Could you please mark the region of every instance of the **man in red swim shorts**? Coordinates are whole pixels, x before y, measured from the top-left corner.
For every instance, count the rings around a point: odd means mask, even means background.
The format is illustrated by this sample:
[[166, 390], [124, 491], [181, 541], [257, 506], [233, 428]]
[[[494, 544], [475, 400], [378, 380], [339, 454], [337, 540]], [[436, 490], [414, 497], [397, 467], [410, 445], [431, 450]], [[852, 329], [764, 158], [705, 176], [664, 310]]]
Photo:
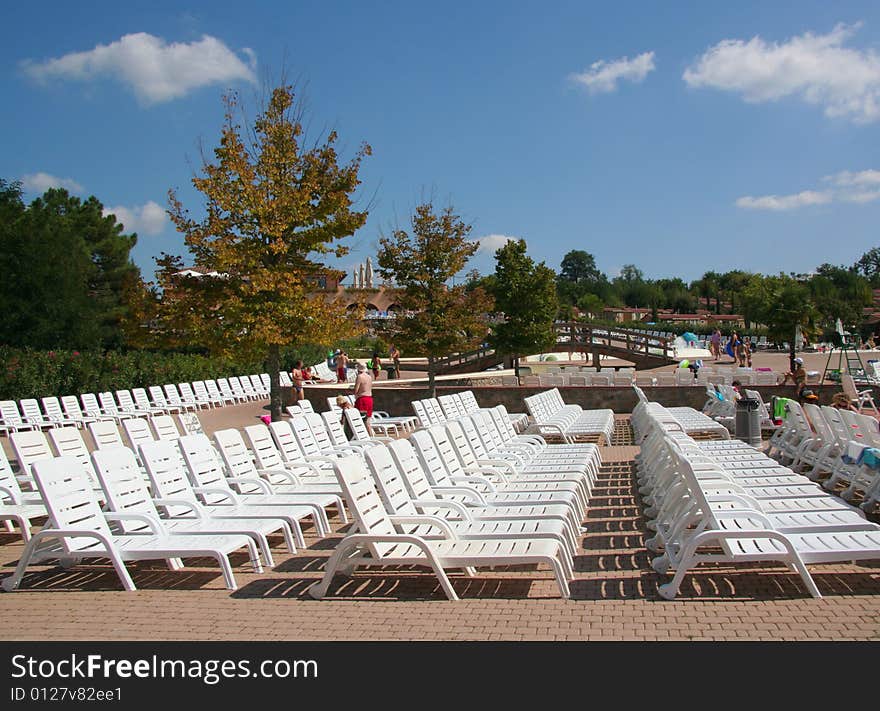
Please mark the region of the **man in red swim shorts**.
[[372, 376], [367, 372], [366, 367], [363, 363], [358, 362], [356, 366], [357, 374], [354, 387], [355, 403], [355, 408], [361, 412], [364, 416], [366, 428], [370, 436], [374, 436], [371, 426], [371, 421], [373, 413], [373, 401], [371, 388], [372, 384]]

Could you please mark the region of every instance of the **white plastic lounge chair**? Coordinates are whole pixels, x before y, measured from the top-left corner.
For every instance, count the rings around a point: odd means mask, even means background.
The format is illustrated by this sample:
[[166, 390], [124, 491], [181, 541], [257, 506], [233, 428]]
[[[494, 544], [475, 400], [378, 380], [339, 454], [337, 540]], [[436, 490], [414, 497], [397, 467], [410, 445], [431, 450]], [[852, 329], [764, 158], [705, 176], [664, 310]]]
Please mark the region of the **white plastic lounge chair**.
[[363, 459], [348, 456], [334, 465], [349, 506], [357, 522], [360, 533], [348, 535], [337, 547], [327, 564], [322, 580], [309, 589], [310, 596], [320, 599], [325, 596], [332, 579], [338, 571], [347, 573], [359, 566], [424, 565], [434, 570], [448, 599], [459, 599], [444, 571], [448, 568], [462, 568], [471, 576], [473, 567], [530, 564], [548, 564], [553, 571], [562, 597], [569, 597], [568, 580], [573, 577], [564, 548], [555, 541], [535, 539], [458, 539], [450, 528], [446, 539], [437, 541], [395, 532], [393, 519], [387, 515]]
[[153, 405], [161, 409], [168, 414], [184, 411], [185, 407], [181, 402], [171, 403], [160, 386], [150, 386], [148, 389]]
[[[217, 495], [223, 500], [230, 500], [237, 504], [274, 508], [282, 513], [298, 520], [308, 517], [312, 517], [317, 535], [326, 536], [330, 529], [323, 506], [286, 495], [274, 493], [268, 482], [258, 478], [243, 478], [227, 477], [224, 468], [208, 438], [203, 434], [182, 436], [177, 442], [183, 455], [191, 482], [195, 487], [217, 490], [216, 494], [206, 498], [206, 503], [215, 503]], [[232, 488], [232, 484], [246, 488], [250, 491], [258, 490], [263, 493], [235, 493]]]
[[0, 448], [0, 519], [6, 522], [7, 530], [12, 531], [11, 523], [16, 523], [23, 539], [26, 543], [30, 538], [32, 521], [47, 516], [48, 513], [38, 493], [22, 491], [4, 452]]
[[[172, 508], [177, 512], [183, 507], [179, 499], [166, 500], [151, 497], [133, 452], [126, 448], [98, 450], [91, 457], [105, 496], [107, 510], [119, 513], [138, 513], [160, 520], [166, 533], [173, 535], [242, 535], [250, 537], [259, 549], [267, 566], [275, 565], [265, 532], [272, 532], [273, 525], [252, 521], [246, 524], [243, 520], [217, 519], [204, 515], [203, 510], [196, 507], [191, 508], [187, 517], [181, 514], [164, 518], [157, 507]], [[128, 534], [149, 532], [149, 525], [139, 520], [124, 520], [119, 523], [123, 531]], [[259, 557], [255, 556], [252, 561], [259, 567]]]
[[[2, 581], [2, 588], [9, 592], [18, 588], [29, 564], [48, 559], [77, 562], [85, 558], [105, 558], [110, 560], [126, 591], [134, 591], [136, 587], [124, 565], [124, 561], [163, 559], [173, 561], [173, 567], [179, 567], [179, 559], [193, 557], [214, 557], [221, 567], [227, 588], [233, 590], [237, 588], [228, 555], [244, 546], [248, 549], [255, 568], [259, 571], [259, 561], [253, 541], [246, 536], [170, 536], [163, 529], [160, 521], [136, 514], [105, 513], [100, 510], [97, 499], [85, 475], [74, 458], [61, 457], [34, 463], [33, 471], [50, 514], [52, 524], [35, 533], [26, 546], [13, 574]], [[108, 522], [127, 520], [143, 520], [150, 528], [150, 534], [118, 535], [111, 532]], [[54, 539], [58, 544], [51, 548], [42, 546], [47, 539]]]
[[162, 440], [169, 440], [173, 441], [179, 438], [180, 433], [173, 417], [169, 415], [161, 415], [149, 419], [155, 435], [155, 439]]
[[0, 432], [8, 434], [12, 432], [32, 430], [38, 427], [24, 420], [15, 401], [8, 400], [6, 401], [0, 401]]
[[[266, 507], [239, 505], [216, 490], [203, 490], [192, 486], [181, 454], [176, 442], [157, 441], [140, 445], [140, 452], [150, 483], [151, 490], [155, 497], [163, 500], [163, 507], [170, 516], [189, 515], [219, 519], [242, 520], [245, 526], [257, 525], [264, 535], [280, 531], [291, 554], [296, 554], [296, 545], [305, 546], [304, 538], [297, 518], [288, 516], [276, 507]], [[202, 503], [199, 498], [212, 500], [211, 504]]]
[[40, 429], [49, 428], [56, 426], [54, 421], [42, 413], [37, 400], [32, 398], [27, 398], [19, 401], [19, 405], [24, 416], [25, 421]]

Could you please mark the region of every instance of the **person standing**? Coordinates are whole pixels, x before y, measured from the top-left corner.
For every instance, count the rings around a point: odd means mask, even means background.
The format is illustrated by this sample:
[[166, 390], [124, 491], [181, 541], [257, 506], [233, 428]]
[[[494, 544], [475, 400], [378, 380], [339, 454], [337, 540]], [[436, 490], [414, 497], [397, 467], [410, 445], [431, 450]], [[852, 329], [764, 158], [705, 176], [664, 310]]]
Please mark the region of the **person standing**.
[[710, 341], [711, 352], [713, 356], [716, 361], [721, 357], [721, 334], [720, 330], [716, 328], [713, 332], [711, 336]]
[[303, 360], [297, 360], [291, 372], [293, 396], [293, 405], [304, 399], [303, 385], [304, 381], [303, 368]]
[[736, 331], [733, 331], [727, 344], [726, 349], [727, 354], [733, 359], [733, 364], [736, 365], [737, 361], [737, 354], [740, 343], [740, 338]]
[[337, 383], [347, 383], [347, 365], [348, 359], [346, 353], [340, 349], [337, 353], [335, 361], [336, 365]]
[[372, 371], [373, 376], [373, 380], [378, 380], [381, 370], [381, 360], [378, 351], [374, 351], [371, 358], [369, 365]]
[[372, 384], [373, 380], [363, 363], [358, 362], [356, 366], [357, 374], [354, 386], [355, 404], [355, 408], [363, 414], [368, 433], [372, 438], [373, 434], [371, 426], [373, 411]]
[[389, 351], [389, 356], [393, 365], [389, 370], [389, 379], [400, 379], [400, 352], [394, 344], [391, 344]]

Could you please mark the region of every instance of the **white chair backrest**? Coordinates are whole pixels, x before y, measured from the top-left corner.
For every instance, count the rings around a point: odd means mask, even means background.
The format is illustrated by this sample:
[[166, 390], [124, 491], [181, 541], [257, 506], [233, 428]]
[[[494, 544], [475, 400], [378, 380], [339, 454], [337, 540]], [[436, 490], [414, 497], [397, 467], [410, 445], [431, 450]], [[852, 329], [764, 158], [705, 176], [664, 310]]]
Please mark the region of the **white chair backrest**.
[[296, 436], [292, 425], [290, 421], [280, 421], [276, 422], [270, 422], [269, 427], [274, 442], [286, 463], [290, 464], [302, 463], [305, 459], [304, 453]]
[[96, 488], [99, 486], [90, 453], [79, 429], [75, 427], [60, 427], [50, 429], [47, 434], [58, 456], [73, 457], [79, 461], [84, 471], [90, 478], [92, 483]]
[[[275, 444], [270, 428], [263, 424], [245, 426], [244, 437], [255, 458], [257, 468], [265, 470], [285, 470], [285, 465], [283, 456]], [[273, 483], [279, 483], [284, 479], [283, 474], [276, 477], [270, 475], [269, 480]]]
[[413, 503], [403, 476], [400, 472], [388, 448], [384, 446], [375, 446], [365, 452], [365, 459], [370, 470], [386, 510], [393, 515], [418, 515], [419, 511]]
[[169, 415], [158, 415], [150, 418], [153, 429], [155, 435], [155, 439], [162, 440], [169, 440], [173, 441], [180, 437], [180, 433], [173, 417]]
[[127, 411], [132, 411], [136, 409], [134, 400], [130, 391], [126, 390], [116, 390], [116, 396], [120, 409]]
[[[364, 461], [357, 457], [346, 457], [340, 459], [335, 465], [337, 477], [348, 504], [351, 509], [359, 531], [368, 535], [387, 536], [397, 534], [389, 518]], [[400, 545], [392, 542], [367, 543], [372, 557], [381, 558]]]
[[62, 408], [67, 416], [72, 419], [81, 421], [86, 416], [77, 397], [72, 395], [70, 396], [62, 396], [61, 399]]
[[21, 414], [15, 401], [7, 400], [0, 402], [0, 417], [2, 417], [3, 423], [9, 425], [19, 425], [24, 424]]
[[133, 452], [137, 452], [139, 446], [142, 442], [154, 440], [153, 434], [146, 419], [141, 417], [124, 420], [122, 424], [129, 446]]
[[354, 441], [368, 441], [371, 439], [367, 430], [361, 413], [354, 408], [348, 408], [344, 410], [344, 414], [354, 435]]
[[80, 397], [83, 411], [87, 414], [95, 416], [100, 415], [102, 411], [101, 407], [94, 393], [82, 393]]
[[[184, 436], [178, 439], [178, 445], [185, 461], [189, 478], [194, 487], [213, 488], [228, 492], [232, 491], [226, 479], [223, 465], [209, 439], [203, 434], [193, 434]], [[209, 504], [224, 500], [219, 494], [209, 494], [204, 495], [205, 502]]]
[[150, 386], [148, 390], [153, 403], [158, 407], [164, 408], [170, 405], [161, 387], [159, 386]]
[[88, 428], [97, 449], [123, 447], [124, 443], [121, 437], [117, 426], [114, 421], [107, 420], [88, 423]]
[[[55, 528], [65, 530], [89, 531], [98, 533], [112, 541], [113, 537], [88, 478], [77, 460], [70, 457], [60, 457], [53, 459], [44, 459], [34, 463], [33, 474]], [[95, 547], [96, 543], [94, 538], [84, 537], [68, 537], [60, 539], [59, 545], [69, 554]]]
[[50, 459], [54, 456], [45, 434], [40, 431], [19, 431], [9, 433], [9, 440], [15, 456], [23, 473], [29, 473], [32, 464], [43, 459]]
[[416, 500], [429, 500], [437, 498], [416, 451], [408, 439], [398, 439], [386, 445], [402, 475], [406, 486], [412, 498]]
[[[140, 456], [149, 479], [152, 492], [155, 498], [168, 499], [176, 499], [192, 502], [197, 501], [181, 452], [176, 441], [158, 441], [146, 442], [140, 446]], [[187, 513], [188, 509], [183, 506], [166, 506], [169, 515], [173, 516]]]
[[[125, 447], [98, 450], [92, 454], [92, 460], [109, 510], [118, 513], [131, 513], [144, 514], [159, 520], [158, 512], [153, 502], [133, 452]], [[119, 524], [125, 533], [135, 533], [150, 529], [146, 523], [142, 521], [121, 520]], [[160, 533], [164, 531], [160, 523]]]
[[26, 420], [39, 423], [44, 420], [43, 414], [40, 409], [38, 401], [32, 398], [19, 400], [19, 405]]
[[[240, 432], [236, 429], [217, 430], [214, 435], [214, 440], [227, 471], [231, 477], [244, 477], [252, 479], [259, 479], [259, 474], [255, 466], [250, 452], [247, 448]], [[262, 489], [257, 484], [239, 483], [240, 490], [244, 493], [261, 493]]]
[[114, 415], [121, 414], [117, 403], [110, 391], [106, 391], [98, 393], [98, 398], [101, 410], [107, 414]]

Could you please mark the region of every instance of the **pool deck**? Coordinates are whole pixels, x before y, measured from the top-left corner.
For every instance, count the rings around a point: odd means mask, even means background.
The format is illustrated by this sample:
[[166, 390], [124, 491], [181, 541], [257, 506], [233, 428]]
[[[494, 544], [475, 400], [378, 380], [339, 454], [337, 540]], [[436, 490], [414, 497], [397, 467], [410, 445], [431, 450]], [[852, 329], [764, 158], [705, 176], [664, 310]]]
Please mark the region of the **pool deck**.
[[[872, 640], [880, 637], [880, 562], [809, 566], [824, 598], [810, 599], [799, 577], [780, 566], [712, 566], [688, 575], [677, 601], [663, 601], [656, 592], [660, 577], [651, 569], [645, 544], [646, 530], [634, 487], [631, 462], [638, 448], [628, 444], [628, 419], [620, 415], [613, 446], [602, 447], [603, 468], [591, 499], [568, 601], [560, 599], [550, 569], [525, 567], [479, 571], [477, 577], [451, 576], [460, 602], [446, 601], [433, 575], [424, 569], [364, 570], [347, 579], [337, 577], [326, 600], [313, 601], [305, 591], [322, 576], [324, 563], [347, 528], [332, 518], [334, 534], [319, 540], [306, 528], [307, 548], [291, 556], [273, 539], [276, 566], [258, 575], [251, 572], [243, 555], [233, 556], [239, 590], [229, 592], [214, 561], [195, 560], [182, 571], [168, 571], [161, 562], [128, 565], [138, 590], [126, 594], [109, 566], [87, 563], [68, 570], [53, 566], [34, 566], [17, 593], [0, 593], [0, 639], [7, 640], [773, 640]], [[199, 413], [206, 431], [254, 423], [266, 403], [258, 402]], [[0, 533], [0, 577], [10, 574], [24, 547], [18, 534]]]

